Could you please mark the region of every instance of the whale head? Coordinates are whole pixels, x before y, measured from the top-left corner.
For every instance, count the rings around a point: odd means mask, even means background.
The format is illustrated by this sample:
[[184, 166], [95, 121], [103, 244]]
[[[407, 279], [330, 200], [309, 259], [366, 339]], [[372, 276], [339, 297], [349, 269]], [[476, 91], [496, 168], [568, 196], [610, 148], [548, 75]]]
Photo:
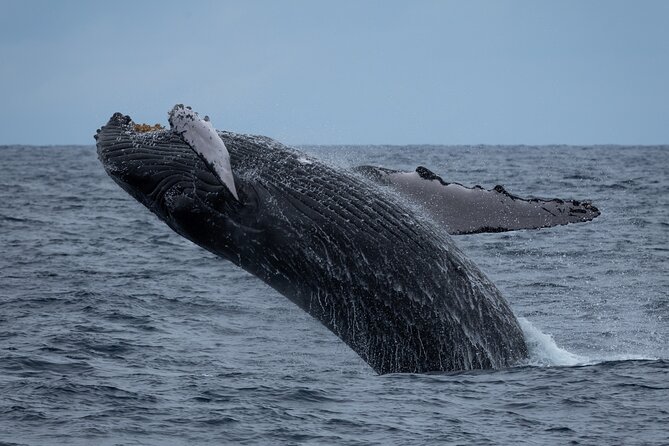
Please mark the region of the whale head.
[[[129, 116], [117, 112], [95, 135], [98, 157], [110, 177], [122, 188], [164, 221], [176, 232], [218, 254], [233, 260], [239, 258], [240, 237], [245, 237], [252, 222], [254, 210], [253, 190], [234, 177], [226, 148], [207, 120], [200, 120], [189, 108], [179, 105], [170, 112], [170, 129], [135, 124]], [[215, 137], [219, 139], [212, 146], [205, 143]]]

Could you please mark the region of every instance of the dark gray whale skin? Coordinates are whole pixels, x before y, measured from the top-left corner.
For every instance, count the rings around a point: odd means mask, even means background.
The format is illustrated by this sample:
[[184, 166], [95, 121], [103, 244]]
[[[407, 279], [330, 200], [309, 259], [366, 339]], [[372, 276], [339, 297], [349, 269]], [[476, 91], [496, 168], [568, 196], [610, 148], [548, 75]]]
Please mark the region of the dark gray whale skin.
[[601, 212], [588, 201], [534, 198], [523, 198], [510, 193], [499, 184], [488, 191], [479, 186], [468, 187], [453, 182], [449, 183], [428, 169], [422, 166], [417, 167], [415, 172], [406, 172], [371, 166], [357, 166], [355, 170], [380, 184], [392, 187], [396, 192], [419, 206], [439, 225], [443, 227], [452, 235], [511, 231], [525, 229], [536, 229], [590, 221], [599, 216]]
[[355, 174], [328, 166], [268, 138], [219, 132], [230, 153], [232, 170], [239, 197], [238, 202], [193, 150], [171, 129], [138, 134], [128, 116], [117, 113], [96, 134], [98, 156], [111, 178], [179, 234], [258, 277], [314, 317], [345, 342], [379, 374], [404, 372], [415, 373], [509, 367], [527, 356], [527, 348], [517, 320], [496, 287], [460, 251], [445, 232], [417, 216], [374, 183]]

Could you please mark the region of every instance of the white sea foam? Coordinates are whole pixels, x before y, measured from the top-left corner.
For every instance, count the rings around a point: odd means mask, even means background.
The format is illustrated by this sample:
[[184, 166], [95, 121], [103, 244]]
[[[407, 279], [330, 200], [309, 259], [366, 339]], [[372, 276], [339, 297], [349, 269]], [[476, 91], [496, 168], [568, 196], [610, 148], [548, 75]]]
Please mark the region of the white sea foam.
[[518, 319], [520, 326], [524, 333], [526, 342], [529, 350], [529, 357], [525, 364], [533, 366], [571, 366], [588, 363], [589, 359], [570, 352], [558, 346], [551, 335], [543, 333], [525, 318], [519, 317]]
[[640, 360], [655, 360], [659, 358], [655, 357], [628, 353], [608, 354], [604, 356], [598, 356], [588, 357], [572, 353], [558, 346], [551, 335], [544, 333], [523, 317], [518, 318], [520, 326], [523, 331], [529, 352], [529, 356], [527, 360], [523, 361], [518, 365], [525, 365], [543, 367], [560, 366], [592, 365], [604, 362], [613, 361]]

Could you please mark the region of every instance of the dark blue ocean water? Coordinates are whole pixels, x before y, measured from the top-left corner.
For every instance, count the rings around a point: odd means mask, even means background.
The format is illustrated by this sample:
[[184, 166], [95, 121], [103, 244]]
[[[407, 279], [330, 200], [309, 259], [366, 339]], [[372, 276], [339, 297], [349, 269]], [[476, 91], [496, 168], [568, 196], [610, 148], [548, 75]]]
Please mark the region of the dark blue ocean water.
[[403, 169], [425, 165], [449, 180], [488, 188], [501, 183], [514, 194], [593, 200], [603, 214], [593, 222], [535, 231], [459, 236], [456, 241], [502, 291], [522, 321], [533, 354], [526, 365], [504, 370], [446, 374], [378, 376], [331, 333], [261, 281], [178, 236], [108, 179], [91, 147], [0, 147], [0, 444], [500, 444], [669, 444], [669, 147], [539, 147], [382, 147], [309, 147], [304, 149], [340, 167], [368, 163]]

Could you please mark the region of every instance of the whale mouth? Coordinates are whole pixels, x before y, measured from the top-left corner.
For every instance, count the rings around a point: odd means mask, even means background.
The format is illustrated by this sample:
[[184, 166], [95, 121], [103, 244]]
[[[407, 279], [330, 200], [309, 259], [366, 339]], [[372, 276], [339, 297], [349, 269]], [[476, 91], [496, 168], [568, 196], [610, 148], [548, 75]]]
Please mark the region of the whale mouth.
[[127, 114], [115, 113], [106, 124], [95, 135], [98, 157], [109, 176], [127, 192], [159, 216], [164, 216], [185, 200], [190, 201], [214, 194], [222, 199], [237, 200], [228, 187], [222, 183], [214, 171], [207, 164], [179, 134], [173, 130], [152, 126], [148, 129], [141, 124], [136, 124]]

